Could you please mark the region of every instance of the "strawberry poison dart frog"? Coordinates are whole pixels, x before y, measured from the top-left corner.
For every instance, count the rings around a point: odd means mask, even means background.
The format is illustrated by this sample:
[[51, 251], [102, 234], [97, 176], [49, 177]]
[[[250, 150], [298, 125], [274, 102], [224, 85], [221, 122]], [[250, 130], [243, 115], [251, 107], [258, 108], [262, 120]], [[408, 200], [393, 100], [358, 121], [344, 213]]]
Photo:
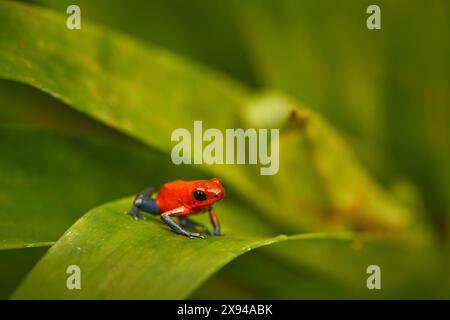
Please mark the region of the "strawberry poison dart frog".
[[[141, 219], [146, 220], [146, 218], [140, 211], [156, 215], [160, 215], [160, 218], [175, 232], [186, 236], [190, 238], [205, 238], [199, 233], [191, 232], [184, 229], [183, 227], [192, 227], [199, 226], [207, 233], [215, 236], [220, 235], [220, 226], [219, 221], [213, 208], [213, 204], [224, 199], [225, 192], [221, 180], [217, 178], [207, 180], [184, 181], [180, 180], [167, 183], [160, 188], [159, 192], [155, 193], [153, 186], [147, 189], [135, 197], [132, 209], [128, 213], [136, 220]], [[213, 228], [212, 232], [203, 225], [187, 218], [188, 215], [201, 213], [208, 211]], [[177, 224], [172, 218], [176, 216], [181, 224]]]

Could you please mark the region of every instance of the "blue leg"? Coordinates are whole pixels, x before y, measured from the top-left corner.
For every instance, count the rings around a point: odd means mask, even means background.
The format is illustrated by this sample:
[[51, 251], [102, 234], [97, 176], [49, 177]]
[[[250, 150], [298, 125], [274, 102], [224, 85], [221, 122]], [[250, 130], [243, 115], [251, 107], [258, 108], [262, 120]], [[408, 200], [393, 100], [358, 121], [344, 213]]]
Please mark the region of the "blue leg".
[[151, 199], [154, 192], [154, 188], [150, 187], [138, 195], [135, 199], [132, 208], [127, 214], [129, 214], [136, 220], [142, 219], [143, 221], [148, 219], [139, 211], [141, 210], [150, 214], [159, 215], [160, 213], [159, 207], [157, 205], [156, 201]]

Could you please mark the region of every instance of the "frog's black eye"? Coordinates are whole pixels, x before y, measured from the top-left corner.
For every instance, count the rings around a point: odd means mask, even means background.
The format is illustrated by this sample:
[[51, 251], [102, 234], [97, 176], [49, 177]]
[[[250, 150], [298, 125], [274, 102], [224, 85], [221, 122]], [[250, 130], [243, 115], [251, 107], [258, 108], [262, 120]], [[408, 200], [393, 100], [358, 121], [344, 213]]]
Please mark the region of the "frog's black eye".
[[204, 201], [208, 198], [207, 197], [206, 193], [200, 190], [195, 190], [193, 194], [195, 199], [199, 201]]

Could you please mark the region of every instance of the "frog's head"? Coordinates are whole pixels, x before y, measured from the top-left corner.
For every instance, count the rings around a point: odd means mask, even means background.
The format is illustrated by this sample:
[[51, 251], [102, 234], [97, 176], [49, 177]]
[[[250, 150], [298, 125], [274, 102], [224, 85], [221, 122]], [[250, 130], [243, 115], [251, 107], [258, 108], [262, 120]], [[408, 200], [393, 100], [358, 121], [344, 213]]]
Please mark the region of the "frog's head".
[[192, 189], [192, 193], [194, 200], [194, 204], [197, 206], [208, 206], [223, 199], [225, 195], [225, 191], [222, 184], [221, 180], [218, 178], [214, 178], [209, 180], [201, 180], [196, 182]]

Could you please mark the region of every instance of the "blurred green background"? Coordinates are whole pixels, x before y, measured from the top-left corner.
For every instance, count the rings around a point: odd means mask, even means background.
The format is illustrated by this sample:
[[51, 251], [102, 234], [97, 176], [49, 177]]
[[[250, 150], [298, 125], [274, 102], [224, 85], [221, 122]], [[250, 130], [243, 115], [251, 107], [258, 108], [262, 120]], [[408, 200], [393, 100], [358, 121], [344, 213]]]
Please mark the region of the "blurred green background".
[[[82, 9], [82, 19], [120, 31], [144, 42], [169, 50], [194, 65], [205, 66], [249, 88], [254, 93], [268, 89], [285, 93], [318, 113], [332, 125], [351, 147], [360, 163], [383, 186], [398, 199], [416, 209], [419, 215], [415, 221], [431, 235], [426, 252], [439, 257], [434, 260], [421, 259], [420, 255], [405, 261], [388, 277], [397, 278], [402, 267], [420, 270], [412, 277], [399, 282], [397, 289], [382, 297], [392, 298], [415, 297], [435, 298], [450, 297], [450, 282], [445, 274], [436, 274], [436, 270], [445, 270], [449, 261], [450, 193], [450, 45], [448, 38], [450, 5], [449, 1], [376, 1], [381, 8], [382, 30], [366, 29], [366, 8], [373, 2], [357, 0], [342, 1], [266, 0], [231, 1], [185, 0], [117, 1], [76, 1]], [[54, 203], [61, 208], [71, 208], [67, 223], [72, 222], [92, 207], [134, 192], [154, 178], [146, 170], [146, 163], [157, 160], [144, 146], [119, 132], [67, 107], [61, 102], [29, 86], [2, 79], [0, 83], [0, 126], [6, 128], [44, 128], [69, 134], [75, 147], [81, 144], [77, 139], [94, 135], [115, 143], [113, 147], [94, 141], [85, 151], [100, 163], [104, 161], [98, 148], [125, 148], [136, 155], [126, 172], [116, 179], [121, 182], [114, 189], [103, 187], [110, 183], [109, 177], [119, 171], [124, 159], [116, 159], [107, 171], [92, 180], [88, 171], [85, 176], [68, 172], [66, 177], [75, 183], [63, 191], [75, 193], [90, 181], [91, 188], [64, 203]], [[325, 252], [313, 263], [297, 268], [286, 256], [275, 258], [264, 249], [249, 253], [231, 263], [198, 289], [192, 297], [257, 298], [377, 298], [376, 294], [364, 292], [359, 286], [367, 275], [355, 273], [371, 262], [370, 255], [352, 257], [336, 244], [321, 243], [316, 246]], [[1, 286], [1, 297], [5, 299], [46, 250], [38, 248], [26, 255], [20, 249], [0, 251], [2, 274], [8, 274]], [[72, 1], [40, 0], [31, 4], [56, 10], [63, 14]], [[194, 171], [167, 166], [165, 176], [190, 178], [197, 175]], [[345, 272], [334, 275], [322, 265], [338, 261], [345, 261], [349, 267]], [[2, 158], [7, 158], [8, 147], [17, 141], [2, 134]], [[289, 251], [289, 243], [275, 245], [281, 250]], [[396, 252], [382, 252], [386, 261]], [[336, 260], [324, 261], [325, 254], [334, 255]], [[52, 190], [38, 190], [47, 193], [46, 199], [52, 199]], [[1, 164], [10, 171], [12, 159]], [[315, 251], [305, 243], [302, 252]], [[341, 284], [346, 281], [355, 282], [350, 288]], [[36, 198], [29, 201], [38, 204], [40, 195], [36, 192]], [[36, 180], [36, 189], [40, 184], [39, 177], [30, 178]], [[260, 270], [255, 270], [255, 265], [266, 265]], [[88, 160], [79, 157], [80, 166]], [[269, 273], [274, 276], [270, 279], [264, 276]]]
[[[338, 3], [330, 1], [272, 1], [264, 0], [236, 1], [210, 1], [206, 0], [182, 1], [146, 1], [130, 0], [125, 4], [120, 1], [78, 1], [85, 18], [110, 26], [224, 72], [255, 88], [276, 88], [294, 96], [309, 107], [317, 110], [345, 135], [363, 163], [387, 186], [396, 186], [405, 181], [413, 182], [423, 195], [430, 223], [444, 236], [448, 225], [445, 213], [450, 211], [448, 195], [450, 176], [449, 168], [450, 106], [449, 86], [450, 76], [448, 29], [448, 3], [444, 1], [377, 1], [382, 10], [382, 30], [367, 30], [365, 23], [367, 18], [366, 9], [372, 3], [368, 1], [349, 1]], [[71, 1], [47, 1], [36, 1], [63, 11]]]

